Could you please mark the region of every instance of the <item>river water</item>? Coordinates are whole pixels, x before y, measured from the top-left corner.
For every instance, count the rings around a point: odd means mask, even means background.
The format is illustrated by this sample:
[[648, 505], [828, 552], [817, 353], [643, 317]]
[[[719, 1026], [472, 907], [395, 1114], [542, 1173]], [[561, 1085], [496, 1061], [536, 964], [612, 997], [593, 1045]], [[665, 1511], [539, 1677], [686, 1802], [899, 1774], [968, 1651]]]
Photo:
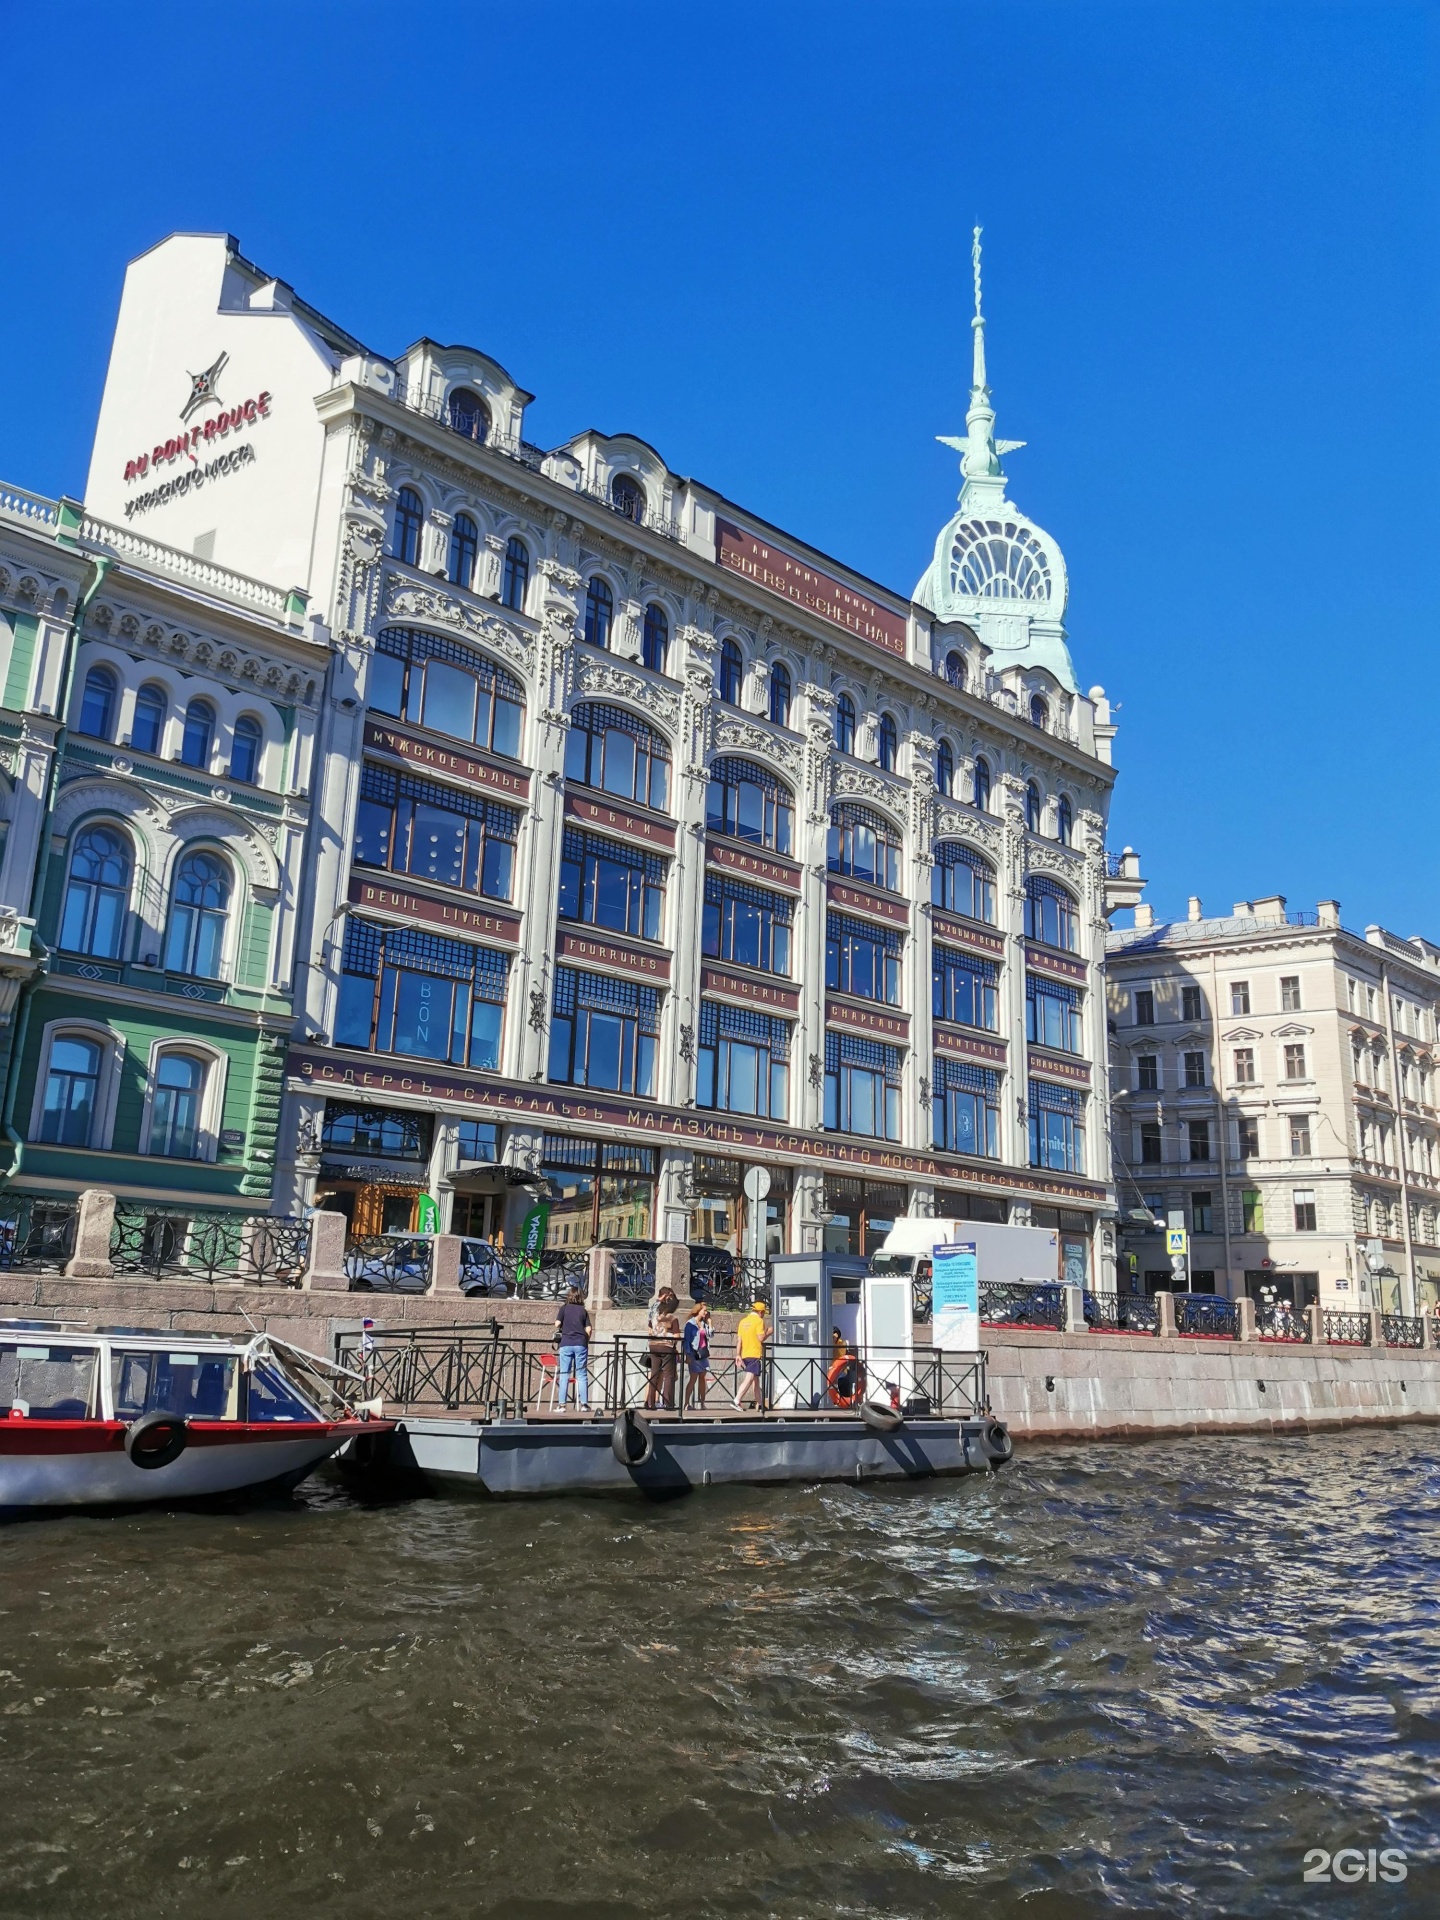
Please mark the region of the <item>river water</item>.
[[[1433, 1429], [1279, 1441], [1202, 1440], [1027, 1450], [999, 1477], [915, 1486], [716, 1490], [678, 1502], [367, 1503], [321, 1479], [290, 1499], [232, 1512], [29, 1521], [0, 1530], [0, 1914], [12, 1916], [416, 1916], [581, 1916], [1022, 1916], [1074, 1920], [1101, 1914], [1440, 1914], [1439, 1438]], [[1306, 1848], [1404, 1850], [1405, 1884], [1303, 1884]]]

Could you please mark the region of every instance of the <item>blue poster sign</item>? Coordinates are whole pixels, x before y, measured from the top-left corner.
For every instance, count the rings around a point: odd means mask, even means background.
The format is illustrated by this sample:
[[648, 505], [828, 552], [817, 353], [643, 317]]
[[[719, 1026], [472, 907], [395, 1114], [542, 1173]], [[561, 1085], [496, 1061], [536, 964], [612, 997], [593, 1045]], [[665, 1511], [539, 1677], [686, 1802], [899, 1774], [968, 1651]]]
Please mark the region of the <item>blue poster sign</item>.
[[932, 1341], [935, 1348], [978, 1352], [980, 1342], [978, 1260], [974, 1242], [935, 1246], [932, 1253]]

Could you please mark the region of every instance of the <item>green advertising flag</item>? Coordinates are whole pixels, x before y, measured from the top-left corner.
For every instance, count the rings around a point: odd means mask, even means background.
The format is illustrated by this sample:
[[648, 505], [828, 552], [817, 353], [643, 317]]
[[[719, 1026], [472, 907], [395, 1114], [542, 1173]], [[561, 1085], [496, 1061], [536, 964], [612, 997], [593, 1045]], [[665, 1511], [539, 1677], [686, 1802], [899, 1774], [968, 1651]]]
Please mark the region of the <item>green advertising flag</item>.
[[417, 1216], [417, 1231], [421, 1233], [432, 1233], [438, 1231], [438, 1208], [435, 1200], [430, 1194], [422, 1194], [418, 1197]]
[[542, 1201], [536, 1203], [527, 1214], [522, 1223], [519, 1236], [519, 1253], [516, 1276], [517, 1284], [533, 1277], [539, 1270], [540, 1254], [545, 1242], [549, 1213], [549, 1202]]

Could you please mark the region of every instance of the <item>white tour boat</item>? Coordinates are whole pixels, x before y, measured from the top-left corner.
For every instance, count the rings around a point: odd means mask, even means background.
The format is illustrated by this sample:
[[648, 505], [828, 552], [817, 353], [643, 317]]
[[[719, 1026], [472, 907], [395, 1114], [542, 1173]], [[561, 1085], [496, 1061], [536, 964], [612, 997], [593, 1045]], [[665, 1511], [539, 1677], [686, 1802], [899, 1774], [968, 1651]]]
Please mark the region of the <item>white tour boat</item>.
[[362, 1385], [356, 1377], [276, 1338], [259, 1333], [247, 1338], [146, 1329], [106, 1328], [90, 1331], [55, 1322], [0, 1319], [0, 1515], [58, 1508], [88, 1508], [181, 1502], [245, 1490], [289, 1488], [357, 1435], [387, 1432], [391, 1424], [346, 1401]]

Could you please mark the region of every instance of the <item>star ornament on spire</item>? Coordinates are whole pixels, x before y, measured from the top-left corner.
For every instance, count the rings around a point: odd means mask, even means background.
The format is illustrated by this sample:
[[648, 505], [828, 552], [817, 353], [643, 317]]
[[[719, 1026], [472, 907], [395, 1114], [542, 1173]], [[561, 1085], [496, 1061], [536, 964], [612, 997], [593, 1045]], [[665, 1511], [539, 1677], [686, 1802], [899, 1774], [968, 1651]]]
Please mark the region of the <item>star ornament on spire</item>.
[[185, 421], [201, 406], [208, 403], [219, 403], [218, 380], [228, 360], [228, 353], [222, 351], [213, 364], [201, 373], [190, 372], [191, 391], [180, 413], [181, 420]]

